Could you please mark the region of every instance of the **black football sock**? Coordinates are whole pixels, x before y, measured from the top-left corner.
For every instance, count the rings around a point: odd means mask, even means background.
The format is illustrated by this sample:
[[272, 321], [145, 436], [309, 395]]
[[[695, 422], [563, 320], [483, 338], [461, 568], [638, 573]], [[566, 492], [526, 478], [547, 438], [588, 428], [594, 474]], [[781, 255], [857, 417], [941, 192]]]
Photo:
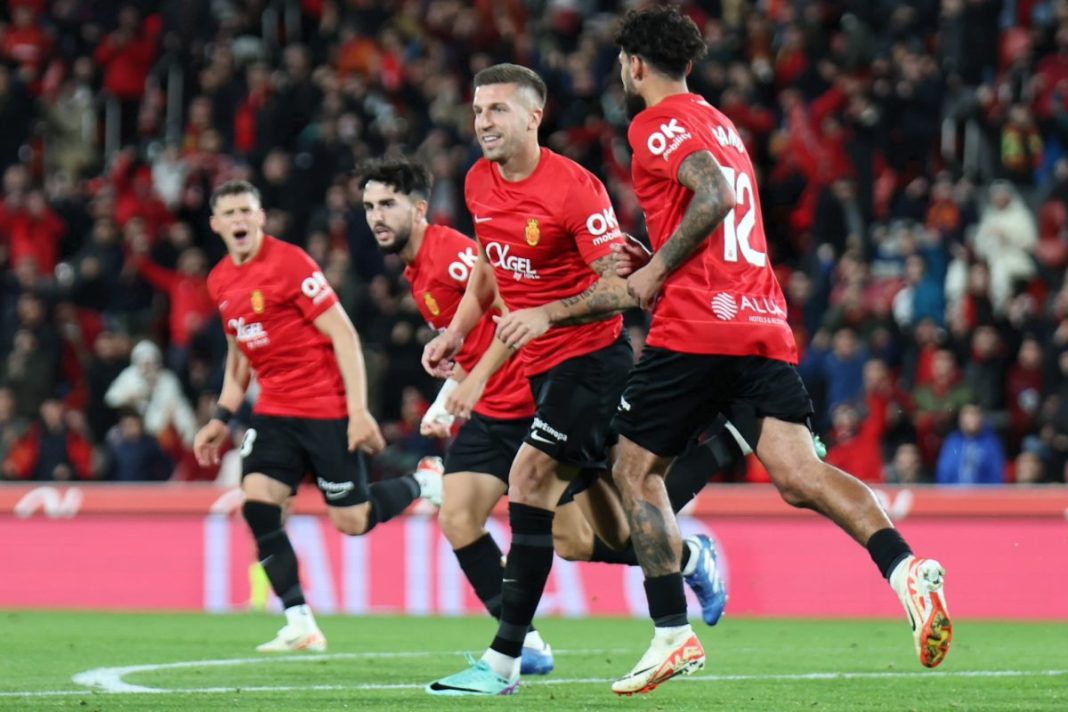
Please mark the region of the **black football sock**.
[[256, 540], [259, 559], [275, 593], [281, 600], [284, 607], [288, 608], [304, 604], [305, 600], [299, 579], [298, 562], [290, 541], [282, 524], [280, 506], [258, 501], [246, 501], [242, 507], [243, 514]]
[[520, 658], [524, 639], [532, 621], [551, 569], [553, 554], [552, 523], [555, 515], [552, 511], [513, 502], [509, 504], [509, 516], [512, 532], [512, 543], [507, 559], [502, 584], [502, 608], [498, 632], [490, 647], [501, 654], [514, 658]]
[[681, 573], [672, 573], [662, 576], [647, 578], [644, 583], [650, 615], [656, 627], [673, 627], [687, 625], [686, 601]]
[[406, 475], [370, 484], [369, 489], [369, 498], [371, 505], [367, 532], [371, 530], [377, 524], [385, 522], [404, 511], [420, 495], [420, 486], [412, 475]]
[[501, 610], [503, 568], [501, 564], [502, 553], [492, 536], [487, 532], [474, 542], [454, 551], [461, 568], [476, 594], [488, 611], [495, 619], [499, 619]]
[[866, 546], [872, 559], [879, 569], [884, 578], [888, 579], [899, 562], [913, 553], [910, 547], [897, 530], [893, 528], [885, 528], [874, 533], [869, 539]]

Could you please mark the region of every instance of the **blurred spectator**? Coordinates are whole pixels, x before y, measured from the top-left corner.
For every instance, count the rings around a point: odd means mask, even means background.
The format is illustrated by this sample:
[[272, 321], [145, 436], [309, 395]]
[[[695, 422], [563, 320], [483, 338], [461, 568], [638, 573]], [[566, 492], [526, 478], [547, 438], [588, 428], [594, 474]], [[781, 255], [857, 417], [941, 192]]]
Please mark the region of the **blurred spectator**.
[[1017, 457], [1014, 464], [1015, 474], [1015, 482], [1022, 485], [1041, 484], [1048, 481], [1046, 475], [1045, 468], [1045, 464], [1037, 453], [1029, 451], [1023, 451]]
[[119, 102], [121, 115], [120, 126], [124, 142], [137, 136], [141, 100], [144, 95], [146, 82], [156, 55], [160, 24], [158, 16], [143, 22], [137, 5], [126, 5], [120, 10], [118, 27], [101, 41], [94, 53], [95, 62], [103, 69], [103, 87]]
[[1009, 430], [1011, 435], [1010, 448], [1015, 451], [1027, 434], [1037, 431], [1039, 410], [1045, 383], [1044, 375], [1042, 345], [1035, 337], [1029, 336], [1021, 342], [1016, 359], [1009, 370], [1005, 385], [1005, 399], [1008, 406], [1009, 418]]
[[1010, 298], [1015, 291], [1017, 282], [1030, 280], [1036, 273], [1036, 266], [1032, 256], [1038, 239], [1034, 217], [1011, 184], [1004, 181], [997, 181], [990, 186], [989, 196], [990, 202], [983, 214], [974, 237], [976, 255], [987, 262], [991, 276], [990, 294], [996, 313], [1003, 313]]
[[916, 445], [909, 443], [903, 443], [895, 449], [892, 460], [885, 470], [885, 482], [892, 484], [921, 484], [930, 481], [925, 471], [919, 449]]
[[191, 446], [196, 430], [196, 419], [191, 407], [183, 395], [180, 382], [174, 373], [164, 368], [159, 348], [151, 341], [140, 341], [131, 352], [131, 365], [124, 369], [111, 385], [105, 395], [105, 404], [114, 409], [129, 408], [143, 416], [145, 431], [161, 441], [167, 451], [179, 451], [182, 445]]
[[944, 439], [956, 422], [958, 413], [963, 406], [972, 401], [973, 396], [969, 387], [963, 382], [953, 353], [945, 348], [934, 353], [930, 382], [919, 387], [915, 392], [916, 421], [918, 442], [925, 465], [932, 465], [938, 457]]
[[167, 269], [152, 262], [147, 256], [148, 242], [142, 239], [131, 245], [131, 261], [147, 281], [168, 297], [168, 306], [170, 337], [167, 362], [169, 367], [177, 373], [184, 373], [190, 348], [195, 337], [217, 313], [217, 307], [207, 292], [207, 265], [205, 255], [199, 248], [189, 247], [179, 254], [177, 270]]
[[170, 478], [173, 468], [173, 463], [164, 453], [156, 439], [145, 432], [144, 423], [140, 414], [129, 410], [120, 416], [118, 424], [112, 427], [108, 433], [106, 440], [110, 465], [107, 479], [120, 482], [143, 481], [162, 481]]
[[12, 445], [3, 466], [4, 476], [14, 479], [49, 481], [87, 480], [93, 478], [93, 450], [82, 420], [73, 412], [66, 412], [62, 402], [57, 399], [48, 399], [40, 406], [40, 418], [32, 424], [26, 434]]
[[957, 485], [1000, 484], [1004, 482], [1005, 456], [1003, 447], [992, 428], [985, 423], [983, 410], [977, 404], [967, 404], [960, 410], [959, 428], [947, 437], [940, 453], [937, 470], [937, 480], [939, 484]]
[[[24, 436], [29, 425], [28, 420], [17, 415], [15, 396], [11, 389], [7, 387], [0, 387], [0, 463], [6, 462], [13, 446], [20, 438]], [[0, 477], [4, 472], [0, 471]]]

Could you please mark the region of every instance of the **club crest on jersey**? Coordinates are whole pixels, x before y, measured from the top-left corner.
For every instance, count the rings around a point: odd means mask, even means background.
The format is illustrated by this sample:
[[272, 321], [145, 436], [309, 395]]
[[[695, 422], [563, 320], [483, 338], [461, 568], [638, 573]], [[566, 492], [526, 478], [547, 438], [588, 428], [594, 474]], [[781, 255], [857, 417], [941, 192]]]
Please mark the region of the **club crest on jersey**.
[[532, 247], [537, 246], [540, 240], [540, 229], [538, 221], [535, 217], [528, 220], [525, 229], [525, 238], [528, 245]]
[[265, 298], [261, 290], [256, 289], [252, 292], [250, 300], [253, 311], [257, 314], [262, 314], [265, 310]]
[[427, 308], [433, 316], [439, 316], [441, 312], [440, 308], [436, 300], [430, 292], [424, 292], [424, 302]]

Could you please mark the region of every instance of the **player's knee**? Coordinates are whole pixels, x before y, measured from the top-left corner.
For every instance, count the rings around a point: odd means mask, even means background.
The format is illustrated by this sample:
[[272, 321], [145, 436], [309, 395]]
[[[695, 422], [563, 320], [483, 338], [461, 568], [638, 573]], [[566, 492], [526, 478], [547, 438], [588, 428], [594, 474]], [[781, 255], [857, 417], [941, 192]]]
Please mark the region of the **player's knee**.
[[788, 466], [782, 465], [768, 468], [769, 473], [780, 494], [784, 501], [794, 507], [801, 508], [811, 508], [816, 499], [816, 490], [819, 486], [819, 473], [806, 464], [799, 466]]
[[484, 523], [477, 521], [476, 517], [467, 508], [452, 508], [445, 506], [439, 510], [438, 520], [443, 533], [454, 549], [462, 547], [478, 539], [483, 531]]
[[264, 537], [277, 531], [282, 528], [282, 510], [280, 506], [271, 503], [253, 500], [246, 500], [242, 507], [242, 514], [257, 541]]
[[331, 512], [331, 519], [337, 531], [348, 536], [359, 536], [367, 532], [369, 528], [369, 522], [366, 513], [353, 509], [347, 511]]

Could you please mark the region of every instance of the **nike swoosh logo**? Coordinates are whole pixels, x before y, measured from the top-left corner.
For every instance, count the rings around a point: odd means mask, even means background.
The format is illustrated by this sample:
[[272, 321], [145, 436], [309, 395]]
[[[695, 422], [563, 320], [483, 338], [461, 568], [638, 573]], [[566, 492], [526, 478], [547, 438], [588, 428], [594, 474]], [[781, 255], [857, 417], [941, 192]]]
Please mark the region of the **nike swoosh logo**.
[[551, 439], [546, 438], [538, 433], [538, 431], [532, 431], [530, 435], [531, 439], [536, 441], [545, 443], [550, 444], [556, 444], [556, 441]]
[[515, 583], [518, 581], [515, 579], [502, 579], [502, 583]]
[[479, 224], [491, 221], [494, 218], [490, 217], [480, 217], [476, 216], [473, 218], [475, 224]]

